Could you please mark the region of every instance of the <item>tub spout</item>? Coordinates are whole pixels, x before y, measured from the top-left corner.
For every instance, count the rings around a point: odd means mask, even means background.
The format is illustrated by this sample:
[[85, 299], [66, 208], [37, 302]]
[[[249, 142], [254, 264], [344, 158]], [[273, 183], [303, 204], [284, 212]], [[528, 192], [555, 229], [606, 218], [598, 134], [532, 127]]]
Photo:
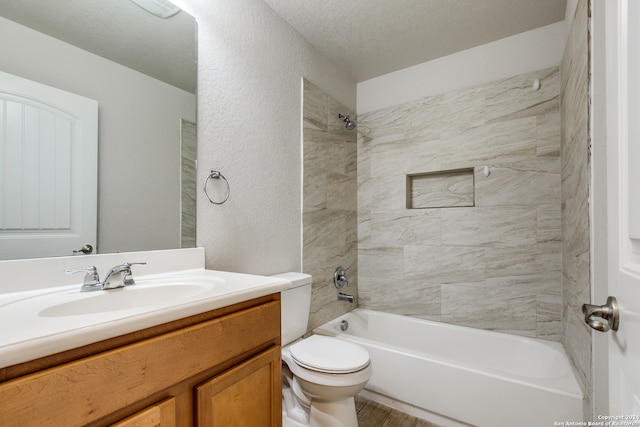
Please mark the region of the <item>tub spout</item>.
[[355, 300], [355, 296], [347, 294], [340, 292], [338, 295], [338, 300], [343, 301], [347, 301], [352, 304], [354, 304], [356, 299]]

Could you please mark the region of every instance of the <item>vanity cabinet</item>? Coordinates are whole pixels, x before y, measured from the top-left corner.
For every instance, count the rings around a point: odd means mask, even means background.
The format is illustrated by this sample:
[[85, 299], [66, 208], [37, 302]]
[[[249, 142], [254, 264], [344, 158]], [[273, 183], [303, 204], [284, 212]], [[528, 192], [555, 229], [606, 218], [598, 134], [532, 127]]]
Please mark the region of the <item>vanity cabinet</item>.
[[135, 427], [176, 426], [176, 405], [175, 398], [170, 398], [161, 402], [130, 416], [123, 420], [112, 425], [112, 427]]
[[280, 408], [276, 411], [273, 403], [275, 399], [281, 399], [281, 378], [273, 375], [273, 371], [280, 371], [280, 348], [273, 348], [239, 366], [235, 367], [197, 387], [197, 408], [198, 426], [213, 426], [217, 427], [240, 426], [273, 426], [281, 424], [282, 414]]
[[0, 369], [0, 426], [116, 426], [120, 427], [167, 426], [281, 426], [280, 295], [275, 294], [176, 321], [22, 364]]

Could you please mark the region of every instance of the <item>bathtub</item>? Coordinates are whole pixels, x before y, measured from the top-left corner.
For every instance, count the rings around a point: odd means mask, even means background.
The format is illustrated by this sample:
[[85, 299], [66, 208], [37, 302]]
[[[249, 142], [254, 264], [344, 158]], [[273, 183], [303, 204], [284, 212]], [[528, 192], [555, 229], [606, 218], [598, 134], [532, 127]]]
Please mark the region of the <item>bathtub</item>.
[[[498, 427], [507, 426], [532, 427], [553, 426], [554, 422], [581, 421], [583, 396], [561, 344], [537, 339], [441, 323], [364, 309], [356, 309], [315, 329], [314, 333], [323, 334], [358, 343], [366, 348], [370, 354], [373, 373], [363, 395], [368, 398], [444, 426], [463, 426]], [[343, 332], [340, 325], [346, 319], [349, 327]]]

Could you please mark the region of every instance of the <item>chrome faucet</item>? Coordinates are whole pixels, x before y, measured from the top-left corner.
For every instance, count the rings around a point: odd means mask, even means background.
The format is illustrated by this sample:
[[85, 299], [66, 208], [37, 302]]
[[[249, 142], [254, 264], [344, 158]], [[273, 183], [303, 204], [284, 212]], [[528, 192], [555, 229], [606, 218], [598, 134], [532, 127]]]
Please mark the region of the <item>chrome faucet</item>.
[[340, 292], [338, 295], [338, 300], [342, 301], [346, 301], [350, 303], [350, 304], [354, 304], [356, 299], [355, 300], [355, 296], [348, 294], [347, 294]]
[[85, 268], [71, 269], [64, 270], [66, 274], [72, 274], [81, 272], [85, 272], [84, 282], [81, 291], [89, 291], [114, 289], [135, 284], [132, 276], [131, 265], [145, 265], [146, 261], [140, 263], [124, 263], [111, 268], [107, 273], [105, 279], [101, 282], [95, 266], [90, 266]]
[[135, 284], [135, 281], [133, 280], [131, 268], [132, 265], [142, 265], [147, 264], [144, 262], [142, 263], [125, 263], [114, 267], [110, 269], [107, 273], [105, 278], [102, 283], [103, 289], [113, 289], [131, 285]]

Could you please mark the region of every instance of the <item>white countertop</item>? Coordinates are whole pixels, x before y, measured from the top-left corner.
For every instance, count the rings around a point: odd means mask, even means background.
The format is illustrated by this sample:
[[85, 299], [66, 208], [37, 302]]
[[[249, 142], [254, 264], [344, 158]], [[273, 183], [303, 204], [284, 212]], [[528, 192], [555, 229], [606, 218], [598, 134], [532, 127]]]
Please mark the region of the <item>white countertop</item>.
[[[290, 287], [290, 282], [282, 278], [219, 271], [198, 268], [149, 275], [135, 274], [143, 269], [134, 270], [135, 285], [116, 290], [85, 292], [80, 292], [81, 284], [41, 287], [18, 291], [0, 292], [0, 367], [6, 367], [175, 320], [277, 292]], [[155, 292], [166, 283], [182, 285], [193, 283], [192, 291], [176, 297], [164, 297], [161, 291], [148, 300], [144, 290], [153, 288]], [[137, 301], [143, 301], [142, 305], [135, 303], [130, 307], [111, 309], [105, 297], [123, 300], [122, 296]]]

